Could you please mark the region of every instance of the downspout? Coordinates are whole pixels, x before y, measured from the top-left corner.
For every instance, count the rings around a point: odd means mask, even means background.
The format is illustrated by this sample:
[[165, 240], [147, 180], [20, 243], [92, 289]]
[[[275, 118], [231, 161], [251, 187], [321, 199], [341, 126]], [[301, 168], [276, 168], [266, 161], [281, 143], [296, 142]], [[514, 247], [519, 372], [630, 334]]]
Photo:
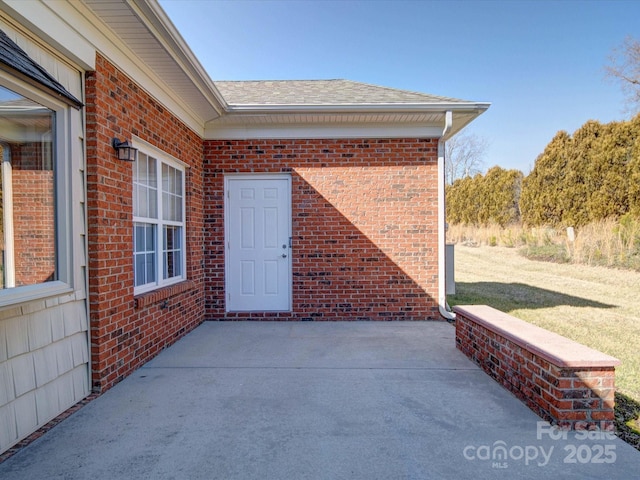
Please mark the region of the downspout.
[[446, 219], [445, 196], [445, 137], [452, 127], [452, 111], [446, 111], [444, 128], [438, 142], [438, 246], [438, 306], [440, 315], [448, 321], [455, 321], [456, 315], [451, 310], [446, 300], [446, 269], [445, 265], [446, 259], [445, 247], [446, 237]]

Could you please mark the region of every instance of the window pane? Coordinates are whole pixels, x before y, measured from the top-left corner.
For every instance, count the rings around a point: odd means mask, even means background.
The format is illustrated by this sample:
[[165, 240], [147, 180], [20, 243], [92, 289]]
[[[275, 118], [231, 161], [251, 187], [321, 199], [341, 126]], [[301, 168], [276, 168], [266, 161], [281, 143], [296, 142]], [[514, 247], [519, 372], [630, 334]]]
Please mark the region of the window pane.
[[183, 220], [182, 215], [182, 197], [176, 197], [174, 198], [175, 206], [175, 213], [176, 211], [175, 217], [175, 221], [181, 221]]
[[176, 169], [175, 171], [176, 173], [176, 187], [175, 191], [176, 195], [180, 196], [181, 197], [183, 193], [182, 184], [183, 180], [182, 177], [182, 173], [181, 171]]
[[166, 220], [171, 220], [173, 217], [172, 212], [173, 208], [169, 206], [172, 204], [171, 199], [169, 194], [165, 192], [162, 193], [163, 213], [163, 219]]
[[135, 286], [143, 285], [146, 283], [145, 262], [145, 256], [136, 254], [134, 257], [135, 258], [135, 262], [134, 266], [135, 270], [134, 274], [135, 280]]
[[165, 226], [164, 229], [163, 249], [164, 271], [163, 279], [166, 279], [182, 275], [182, 241], [181, 243], [182, 228], [173, 226]]
[[165, 234], [164, 236], [163, 247], [165, 250], [173, 248], [173, 237], [174, 229], [170, 227], [165, 227], [164, 230]]
[[134, 238], [135, 252], [141, 252], [145, 250], [145, 231], [144, 226], [140, 224], [136, 224], [134, 230]]
[[163, 164], [162, 168], [163, 184], [162, 200], [163, 212], [162, 216], [163, 220], [176, 221], [182, 221], [182, 172], [175, 168]]
[[139, 151], [136, 169], [137, 177], [134, 181], [150, 188], [157, 188], [156, 159], [147, 155]]
[[163, 191], [171, 191], [169, 184], [169, 171], [170, 167], [168, 165], [164, 164], [162, 166], [162, 185]]
[[149, 180], [148, 183], [150, 188], [157, 189], [157, 160], [152, 157], [148, 157], [148, 176]]
[[156, 273], [155, 234], [156, 228], [153, 224], [134, 223], [134, 270], [135, 286], [145, 285], [156, 281]]
[[3, 289], [46, 282], [57, 279], [56, 267], [54, 151], [55, 113], [41, 105], [0, 86], [0, 191], [2, 198], [0, 205], [0, 248], [2, 252], [0, 260], [1, 276], [0, 285]]
[[134, 189], [136, 192], [137, 201], [134, 205], [134, 215], [142, 217], [148, 217], [148, 199], [147, 190], [144, 186], [140, 185], [134, 185]]
[[148, 253], [146, 256], [146, 267], [147, 283], [156, 282], [156, 257], [155, 253]]
[[147, 157], [143, 152], [139, 152], [138, 158], [134, 170], [135, 173], [134, 178], [134, 182], [146, 185], [148, 184], [147, 165]]
[[150, 250], [151, 252], [155, 251], [155, 226], [151, 225], [147, 225], [146, 228], [146, 237], [145, 250], [149, 252]]
[[157, 160], [145, 154], [140, 152], [134, 168], [134, 203], [133, 205], [134, 215], [140, 217], [157, 218], [157, 179], [156, 166]]
[[157, 194], [157, 190], [151, 188], [148, 192], [148, 202], [149, 208], [148, 217], [153, 218], [158, 218]]
[[182, 256], [181, 251], [175, 251], [174, 254], [174, 260], [175, 276], [181, 276], [182, 274]]

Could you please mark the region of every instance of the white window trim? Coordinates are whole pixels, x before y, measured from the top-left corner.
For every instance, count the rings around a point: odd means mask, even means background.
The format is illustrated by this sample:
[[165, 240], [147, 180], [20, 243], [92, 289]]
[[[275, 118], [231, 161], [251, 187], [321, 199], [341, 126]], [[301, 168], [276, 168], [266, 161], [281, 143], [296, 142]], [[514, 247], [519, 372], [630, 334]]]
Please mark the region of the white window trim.
[[[134, 287], [134, 295], [139, 295], [178, 283], [187, 280], [187, 245], [186, 238], [187, 222], [186, 199], [186, 173], [189, 165], [136, 136], [132, 136], [131, 144], [141, 152], [154, 158], [158, 161], [156, 172], [158, 180], [158, 194], [157, 198], [158, 206], [158, 219], [143, 217], [133, 216], [132, 230], [136, 223], [154, 224], [156, 230], [155, 240], [156, 264], [156, 282]], [[162, 220], [162, 163], [182, 171], [182, 222]], [[162, 225], [182, 226], [182, 256], [181, 261], [182, 275], [168, 279], [163, 279], [164, 271], [163, 238]], [[135, 252], [135, 244], [131, 252]], [[134, 163], [131, 168], [136, 168]]]
[[72, 239], [73, 222], [71, 221], [72, 209], [71, 153], [71, 147], [69, 143], [72, 136], [70, 107], [51, 96], [5, 72], [0, 71], [0, 84], [4, 87], [35, 101], [55, 112], [55, 149], [54, 153], [55, 195], [56, 266], [57, 280], [43, 283], [16, 287], [0, 290], [0, 308], [30, 301], [68, 294], [74, 291]]

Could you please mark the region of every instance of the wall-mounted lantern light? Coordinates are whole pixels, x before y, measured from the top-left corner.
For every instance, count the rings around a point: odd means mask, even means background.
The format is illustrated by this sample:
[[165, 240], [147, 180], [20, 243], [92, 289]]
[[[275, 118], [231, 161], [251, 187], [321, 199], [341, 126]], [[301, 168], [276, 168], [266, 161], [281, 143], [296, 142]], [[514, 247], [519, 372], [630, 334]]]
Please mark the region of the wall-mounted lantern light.
[[117, 153], [118, 159], [132, 162], [137, 160], [138, 149], [134, 147], [126, 140], [122, 142], [118, 138], [113, 138], [112, 143], [113, 148], [115, 149]]

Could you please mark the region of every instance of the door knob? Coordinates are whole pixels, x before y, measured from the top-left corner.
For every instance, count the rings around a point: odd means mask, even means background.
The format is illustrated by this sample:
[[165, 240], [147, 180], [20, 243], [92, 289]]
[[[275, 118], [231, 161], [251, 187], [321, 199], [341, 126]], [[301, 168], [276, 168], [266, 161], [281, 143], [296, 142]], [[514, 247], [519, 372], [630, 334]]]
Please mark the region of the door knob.
[[283, 253], [281, 256], [282, 258], [286, 258], [287, 256], [288, 255]]

